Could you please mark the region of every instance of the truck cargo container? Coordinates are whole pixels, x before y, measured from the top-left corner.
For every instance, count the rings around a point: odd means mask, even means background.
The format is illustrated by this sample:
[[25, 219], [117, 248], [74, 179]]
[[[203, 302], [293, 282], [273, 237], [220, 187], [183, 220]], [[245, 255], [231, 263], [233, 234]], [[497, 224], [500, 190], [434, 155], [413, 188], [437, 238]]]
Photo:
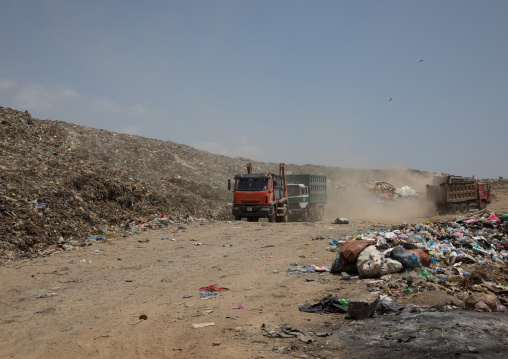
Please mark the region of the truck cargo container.
[[435, 204], [437, 212], [441, 214], [451, 213], [456, 214], [469, 212], [470, 208], [483, 209], [491, 202], [490, 184], [473, 179], [453, 176], [434, 176], [432, 185], [426, 185], [427, 200]]

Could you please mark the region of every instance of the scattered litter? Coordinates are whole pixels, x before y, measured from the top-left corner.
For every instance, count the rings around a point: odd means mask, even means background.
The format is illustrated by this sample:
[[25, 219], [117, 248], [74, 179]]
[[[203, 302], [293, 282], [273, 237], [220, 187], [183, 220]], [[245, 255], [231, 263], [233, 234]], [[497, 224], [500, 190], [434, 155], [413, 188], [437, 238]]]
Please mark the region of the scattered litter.
[[306, 304], [300, 307], [299, 310], [304, 312], [315, 313], [347, 313], [348, 301], [345, 299], [339, 299], [332, 297], [325, 297], [319, 302], [315, 304]]
[[192, 324], [192, 328], [197, 329], [197, 328], [201, 328], [210, 326], [214, 326], [216, 324], [213, 322], [209, 322], [207, 323], [200, 323]]
[[331, 223], [335, 224], [349, 224], [349, 220], [346, 218], [338, 218], [333, 222]]
[[230, 288], [222, 287], [217, 287], [217, 283], [214, 284], [203, 287], [202, 286], [199, 290], [203, 292], [209, 292], [224, 291], [228, 291], [229, 289]]
[[261, 329], [264, 333], [263, 335], [268, 337], [275, 338], [293, 338], [295, 337], [305, 343], [311, 343], [315, 341], [310, 335], [300, 330], [292, 328], [278, 327], [272, 325], [268, 325], [263, 322]]

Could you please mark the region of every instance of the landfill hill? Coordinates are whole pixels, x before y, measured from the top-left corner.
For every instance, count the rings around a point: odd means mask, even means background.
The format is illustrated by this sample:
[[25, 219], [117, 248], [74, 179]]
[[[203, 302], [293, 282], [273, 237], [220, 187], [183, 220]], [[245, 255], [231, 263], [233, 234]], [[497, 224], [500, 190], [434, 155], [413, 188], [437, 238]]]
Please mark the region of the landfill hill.
[[[194, 217], [218, 220], [230, 219], [230, 204], [233, 195], [227, 189], [227, 180], [237, 173], [245, 172], [245, 162], [251, 162], [255, 172], [279, 172], [279, 164], [259, 162], [244, 158], [235, 158], [214, 154], [177, 143], [118, 133], [76, 125], [71, 123], [33, 118], [29, 113], [0, 106], [0, 257], [34, 256], [49, 245], [62, 240], [77, 239], [92, 235], [116, 236], [128, 233], [129, 229], [163, 215], [168, 216], [174, 221]], [[352, 184], [368, 180], [399, 181], [401, 185], [414, 183], [428, 177], [430, 173], [418, 171], [372, 171], [323, 166], [285, 164], [288, 173], [312, 173], [328, 175], [331, 196], [340, 198]]]

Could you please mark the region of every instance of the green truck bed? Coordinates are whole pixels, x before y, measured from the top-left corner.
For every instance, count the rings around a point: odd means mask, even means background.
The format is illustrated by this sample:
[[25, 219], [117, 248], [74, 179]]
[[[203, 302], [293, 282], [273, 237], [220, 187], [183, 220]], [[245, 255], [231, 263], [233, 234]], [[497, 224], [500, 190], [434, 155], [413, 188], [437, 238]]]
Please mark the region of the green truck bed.
[[326, 176], [321, 175], [303, 174], [296, 174], [292, 175], [286, 175], [286, 182], [289, 184], [303, 184], [309, 188], [309, 197], [310, 203], [326, 203], [327, 199], [327, 185]]

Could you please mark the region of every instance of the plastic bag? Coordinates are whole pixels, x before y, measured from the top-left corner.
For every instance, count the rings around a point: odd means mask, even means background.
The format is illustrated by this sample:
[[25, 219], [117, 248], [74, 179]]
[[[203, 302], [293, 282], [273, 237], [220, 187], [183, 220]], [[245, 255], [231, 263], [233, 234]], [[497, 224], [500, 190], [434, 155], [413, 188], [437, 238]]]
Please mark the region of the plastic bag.
[[358, 257], [357, 262], [357, 267], [360, 277], [367, 278], [376, 278], [386, 274], [388, 274], [388, 268], [386, 264], [382, 259], [381, 253], [373, 246], [368, 246], [362, 251]]
[[406, 268], [411, 268], [420, 267], [421, 265], [420, 260], [419, 262], [418, 257], [415, 253], [411, 253], [402, 247], [395, 247], [391, 252], [391, 258], [394, 259], [399, 262]]

